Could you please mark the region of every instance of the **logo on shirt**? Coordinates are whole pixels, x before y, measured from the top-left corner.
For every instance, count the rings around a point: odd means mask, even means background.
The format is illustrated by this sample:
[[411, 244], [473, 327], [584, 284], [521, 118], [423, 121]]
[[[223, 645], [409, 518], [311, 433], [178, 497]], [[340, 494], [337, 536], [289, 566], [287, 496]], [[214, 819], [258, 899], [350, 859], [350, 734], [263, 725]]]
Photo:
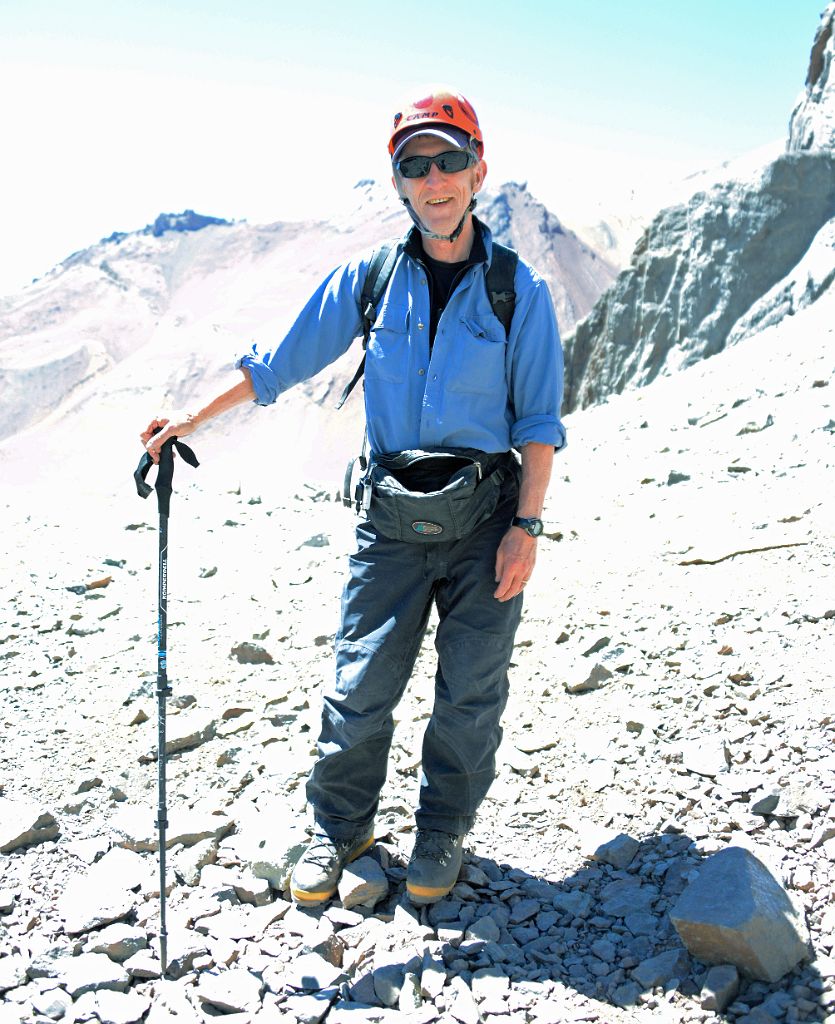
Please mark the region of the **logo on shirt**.
[[444, 529], [440, 524], [429, 521], [415, 521], [411, 523], [412, 530], [416, 533], [423, 536], [434, 535], [438, 535], [442, 533]]

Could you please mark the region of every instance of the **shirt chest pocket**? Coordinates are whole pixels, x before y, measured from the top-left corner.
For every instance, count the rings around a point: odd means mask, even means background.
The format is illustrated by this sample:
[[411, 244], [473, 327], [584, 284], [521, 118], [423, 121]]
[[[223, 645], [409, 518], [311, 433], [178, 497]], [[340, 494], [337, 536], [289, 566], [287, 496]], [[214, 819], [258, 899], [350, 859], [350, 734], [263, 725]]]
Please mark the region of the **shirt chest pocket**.
[[366, 353], [366, 363], [365, 374], [369, 379], [389, 383], [401, 383], [405, 377], [408, 353], [408, 332], [409, 312], [407, 308], [387, 303], [382, 309], [369, 337]]
[[493, 316], [470, 316], [461, 319], [451, 350], [452, 372], [448, 387], [450, 391], [482, 394], [493, 393], [498, 396], [507, 391], [505, 362], [507, 342], [502, 324]]

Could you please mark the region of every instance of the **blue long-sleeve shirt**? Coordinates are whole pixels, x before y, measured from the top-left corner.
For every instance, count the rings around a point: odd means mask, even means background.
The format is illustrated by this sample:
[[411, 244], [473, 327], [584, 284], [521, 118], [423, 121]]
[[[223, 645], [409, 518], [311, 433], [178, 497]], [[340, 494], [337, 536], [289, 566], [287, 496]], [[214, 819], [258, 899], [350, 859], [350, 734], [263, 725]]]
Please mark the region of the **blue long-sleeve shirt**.
[[[492, 310], [484, 282], [493, 249], [490, 230], [478, 220], [475, 228], [481, 231], [487, 261], [468, 266], [442, 314], [430, 352], [430, 294], [427, 273], [421, 262], [403, 250], [398, 257], [367, 345], [364, 388], [369, 446], [374, 453], [438, 447], [470, 447], [494, 454], [537, 441], [562, 449], [566, 442], [560, 415], [563, 381], [562, 351], [551, 297], [544, 280], [520, 257], [515, 276], [516, 305], [508, 337]], [[273, 350], [259, 353], [256, 345], [236, 363], [250, 370], [258, 404], [271, 404], [283, 392], [314, 375], [342, 355], [361, 332], [360, 296], [372, 254], [366, 253], [336, 268], [314, 293], [283, 340]]]

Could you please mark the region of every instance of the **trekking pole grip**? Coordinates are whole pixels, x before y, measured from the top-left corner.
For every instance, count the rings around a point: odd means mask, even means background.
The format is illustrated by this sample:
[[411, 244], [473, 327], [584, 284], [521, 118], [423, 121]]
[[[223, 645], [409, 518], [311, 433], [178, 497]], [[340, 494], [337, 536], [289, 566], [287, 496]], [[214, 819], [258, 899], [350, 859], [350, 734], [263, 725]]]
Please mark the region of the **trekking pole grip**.
[[[146, 482], [146, 478], [153, 464], [153, 460], [147, 450], [143, 455], [133, 475], [139, 496], [146, 499], [154, 489], [156, 489], [160, 514], [169, 515], [174, 467], [174, 448], [186, 463], [194, 468], [198, 467], [199, 463], [192, 449], [175, 436], [168, 439], [161, 447], [156, 481], [153, 488]], [[162, 428], [157, 428], [153, 434], [159, 433]]]

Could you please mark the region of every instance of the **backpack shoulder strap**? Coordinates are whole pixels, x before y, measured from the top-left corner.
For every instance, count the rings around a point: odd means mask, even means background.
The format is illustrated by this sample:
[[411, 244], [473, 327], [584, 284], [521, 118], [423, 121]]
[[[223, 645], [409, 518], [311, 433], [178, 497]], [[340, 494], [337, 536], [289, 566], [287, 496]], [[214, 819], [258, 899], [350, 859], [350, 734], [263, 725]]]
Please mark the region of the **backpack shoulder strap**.
[[505, 329], [505, 335], [509, 334], [515, 307], [516, 296], [514, 283], [515, 273], [518, 262], [518, 252], [495, 242], [492, 246], [492, 260], [486, 276], [486, 285], [489, 299], [494, 313]]
[[362, 359], [355, 373], [343, 391], [336, 408], [340, 409], [364, 373], [365, 363], [365, 352], [372, 327], [376, 319], [379, 302], [385, 292], [395, 264], [400, 252], [400, 244], [388, 242], [378, 247], [374, 252], [367, 271], [361, 294], [360, 305], [362, 321], [362, 340], [363, 354]]
[[361, 310], [363, 321], [363, 347], [367, 346], [368, 337], [372, 326], [377, 316], [377, 307], [386, 289], [397, 258], [400, 250], [400, 243], [386, 242], [375, 250], [367, 272], [361, 295]]

